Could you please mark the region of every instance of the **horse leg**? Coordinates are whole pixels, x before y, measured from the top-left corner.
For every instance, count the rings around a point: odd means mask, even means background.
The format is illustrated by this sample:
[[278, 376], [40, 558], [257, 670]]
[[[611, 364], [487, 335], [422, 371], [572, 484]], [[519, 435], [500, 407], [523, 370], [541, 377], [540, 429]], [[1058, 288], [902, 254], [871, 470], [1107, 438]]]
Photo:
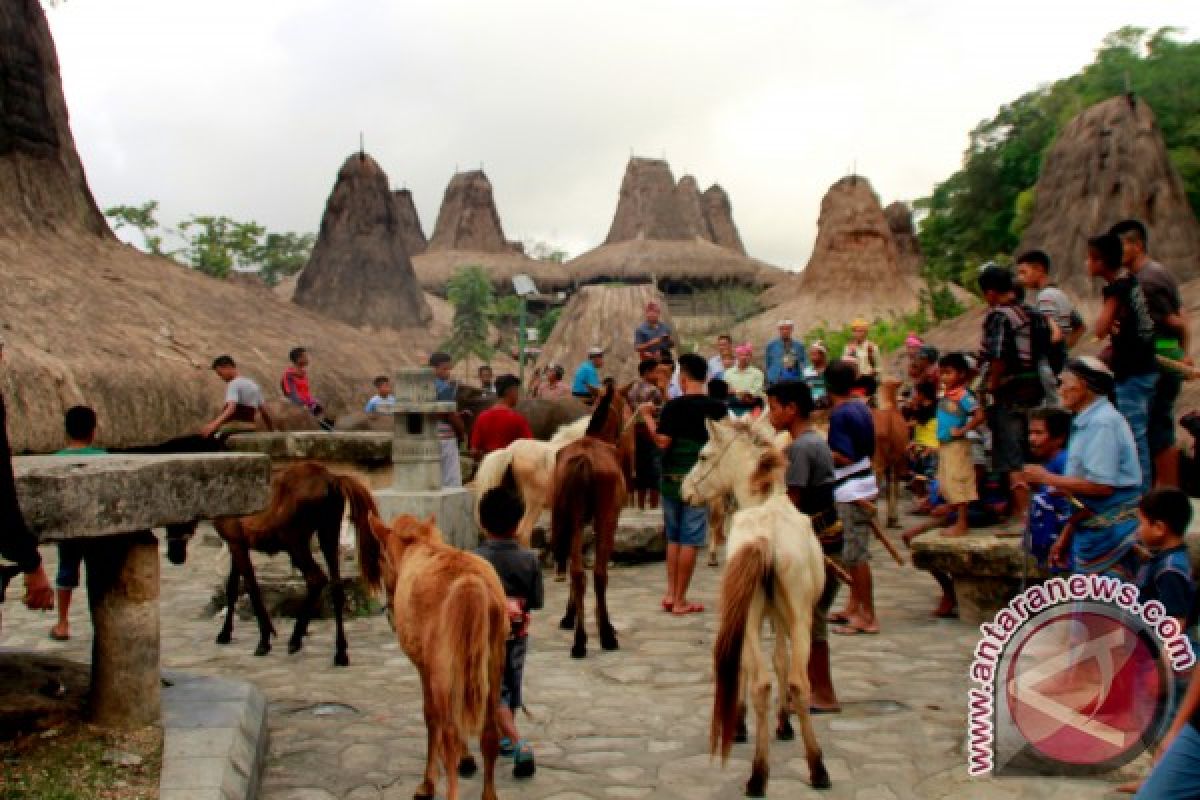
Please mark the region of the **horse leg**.
[[306, 586], [306, 596], [297, 618], [288, 646], [289, 655], [298, 652], [303, 646], [303, 639], [307, 634], [308, 625], [317, 608], [322, 590], [328, 582], [328, 578], [316, 562], [310, 549], [310, 540], [307, 536], [288, 549], [294, 567], [303, 574]]
[[242, 569], [246, 589], [256, 616], [260, 632], [260, 640], [255, 652], [255, 656], [265, 656], [271, 651], [270, 639], [276, 633], [263, 600], [260, 588], [257, 582], [256, 575], [248, 551], [243, 548], [242, 553], [243, 564]]
[[231, 550], [230, 571], [226, 587], [226, 616], [224, 624], [217, 636], [216, 643], [222, 645], [229, 644], [232, 640], [232, 635], [235, 609], [239, 594], [241, 576], [238, 567], [237, 559], [233, 556]]
[[755, 749], [751, 776], [746, 785], [745, 792], [748, 797], [764, 797], [769, 775], [769, 741], [768, 716], [771, 685], [762, 654], [760, 634], [762, 601], [757, 599], [752, 606], [750, 615], [747, 621], [745, 641], [743, 647], [743, 663], [747, 676], [747, 686], [756, 717]]
[[441, 741], [441, 752], [443, 767], [446, 775], [447, 783], [446, 800], [459, 800], [459, 767], [464, 754], [464, 750], [462, 741], [452, 719], [448, 718], [442, 720], [439, 734]]
[[583, 564], [582, 546], [578, 545], [572, 555], [570, 568], [571, 602], [575, 625], [574, 642], [570, 653], [572, 658], [581, 659], [586, 657], [586, 647], [587, 637], [584, 624], [584, 616], [583, 599], [586, 588], [586, 576]]
[[[565, 614], [560, 621], [560, 630], [572, 630], [576, 628], [577, 621], [582, 613], [582, 591], [577, 595], [572, 584], [568, 597]], [[569, 558], [570, 569], [574, 570], [575, 554], [578, 548], [580, 568], [582, 571], [582, 541], [583, 537], [582, 522], [575, 511], [575, 516], [571, 521], [571, 528], [574, 532], [571, 547], [571, 554]], [[556, 580], [561, 568], [556, 564]], [[582, 574], [580, 580], [583, 580]]]
[[775, 636], [773, 655], [773, 664], [779, 689], [776, 736], [781, 741], [790, 741], [794, 739], [795, 733], [790, 721], [790, 714], [794, 709], [797, 698], [790, 690], [789, 675], [789, 652], [787, 638], [787, 629], [779, 615], [773, 613], [772, 617]]
[[344, 587], [340, 575], [340, 548], [339, 543], [341, 522], [339, 513], [338, 519], [328, 520], [318, 528], [318, 539], [328, 571], [335, 619], [335, 647], [334, 666], [349, 666], [349, 661], [347, 652], [348, 644], [344, 631], [343, 616], [343, 607], [345, 603]]
[[436, 790], [437, 770], [436, 760], [438, 745], [438, 741], [432, 711], [432, 706], [428, 684], [428, 676], [422, 672], [421, 678], [423, 697], [423, 714], [427, 731], [427, 741], [426, 764], [423, 780], [414, 794], [414, 800], [434, 800]]
[[[484, 783], [482, 791], [481, 800], [498, 800], [495, 788], [495, 765], [499, 752], [499, 724], [497, 711], [500, 701], [500, 687], [498, 681], [493, 680], [489, 684], [489, 689], [483, 729], [480, 739], [480, 747], [484, 763]], [[499, 654], [504, 652], [501, 648]]]
[[614, 543], [620, 505], [616, 502], [602, 512], [594, 526], [596, 537], [596, 553], [593, 572], [597, 627], [602, 649], [610, 651], [620, 649], [615, 629], [611, 624], [606, 601], [606, 593], [608, 582], [608, 567]]
[[718, 552], [718, 542], [721, 537], [724, 523], [724, 515], [721, 507], [722, 499], [717, 499], [710, 504], [707, 511], [709, 535], [707, 545], [708, 558], [707, 563], [709, 567], [719, 567]]
[[811, 614], [801, 612], [795, 615], [796, 619], [790, 629], [791, 661], [786, 685], [788, 693], [793, 697], [805, 748], [805, 753], [810, 773], [810, 784], [817, 789], [831, 788], [832, 784], [823, 760], [823, 755], [813, 727], [810, 712], [811, 690], [808, 674], [808, 664], [811, 642]]

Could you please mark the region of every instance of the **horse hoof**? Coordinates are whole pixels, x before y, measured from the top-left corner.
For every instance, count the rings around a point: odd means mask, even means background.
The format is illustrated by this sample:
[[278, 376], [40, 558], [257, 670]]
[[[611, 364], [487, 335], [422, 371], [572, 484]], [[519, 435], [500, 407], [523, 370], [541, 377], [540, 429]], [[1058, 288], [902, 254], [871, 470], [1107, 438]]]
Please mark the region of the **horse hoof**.
[[462, 758], [458, 765], [458, 773], [461, 778], [471, 778], [478, 772], [478, 766], [473, 756], [468, 755]]
[[337, 653], [334, 658], [334, 666], [343, 667], [349, 666], [350, 662], [346, 653]]
[[736, 743], [746, 743], [748, 740], [748, 730], [744, 720], [738, 722], [735, 732], [733, 741]]
[[217, 636], [215, 642], [220, 645], [226, 645], [231, 643], [232, 639], [231, 632], [221, 631]]
[[832, 783], [829, 775], [823, 764], [819, 764], [810, 771], [810, 781], [813, 788], [822, 790], [832, 788]]
[[619, 649], [619, 641], [614, 637], [610, 637], [608, 638], [601, 638], [601, 646], [604, 651], [614, 651]]
[[586, 646], [582, 645], [574, 645], [570, 652], [571, 657], [577, 659], [583, 659], [587, 656]]
[[719, 566], [719, 561], [715, 556], [708, 559], [707, 563], [709, 567], [713, 567], [715, 568]]
[[288, 646], [288, 654], [294, 654], [298, 652], [302, 649], [303, 645], [303, 640], [290, 640]]
[[745, 794], [748, 797], [761, 798], [766, 796], [766, 778], [755, 775], [746, 783]]
[[182, 565], [186, 563], [187, 557], [187, 541], [180, 539], [168, 539], [167, 546], [167, 557], [170, 563], [174, 565]]
[[794, 740], [795, 736], [794, 730], [789, 721], [777, 728], [776, 733], [777, 738], [781, 741], [790, 741]]
[[267, 655], [270, 653], [271, 647], [269, 643], [262, 642], [258, 645], [254, 653], [255, 657], [262, 657]]
[[573, 618], [564, 616], [560, 621], [559, 625], [560, 629], [565, 630], [573, 630], [575, 627], [575, 622]]
[[414, 800], [435, 800], [435, 793], [424, 793], [418, 792], [413, 795]]

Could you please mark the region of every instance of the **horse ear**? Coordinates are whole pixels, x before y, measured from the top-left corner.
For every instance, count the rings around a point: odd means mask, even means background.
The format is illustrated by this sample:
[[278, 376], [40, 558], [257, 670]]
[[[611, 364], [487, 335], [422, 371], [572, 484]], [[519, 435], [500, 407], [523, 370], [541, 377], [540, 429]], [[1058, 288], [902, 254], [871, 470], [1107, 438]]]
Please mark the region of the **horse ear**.
[[768, 414], [764, 413], [754, 422], [754, 427], [758, 433], [760, 433], [769, 439], [773, 438], [776, 432], [774, 426], [772, 425]]
[[425, 524], [431, 528], [437, 529], [437, 518], [436, 513], [431, 513], [427, 519], [425, 520]]
[[369, 512], [369, 526], [371, 531], [375, 538], [384, 543], [392, 534], [392, 530], [373, 512]]
[[722, 437], [723, 428], [710, 418], [705, 418], [705, 426], [709, 436], [710, 440], [720, 440]]

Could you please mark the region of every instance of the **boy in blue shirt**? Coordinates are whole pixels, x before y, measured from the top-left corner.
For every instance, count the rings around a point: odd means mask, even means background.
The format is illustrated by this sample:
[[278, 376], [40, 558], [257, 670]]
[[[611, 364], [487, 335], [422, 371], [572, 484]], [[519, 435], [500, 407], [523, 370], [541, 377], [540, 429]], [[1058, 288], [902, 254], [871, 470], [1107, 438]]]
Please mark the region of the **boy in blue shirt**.
[[937, 435], [939, 443], [937, 478], [940, 492], [948, 505], [954, 507], [956, 519], [953, 525], [940, 533], [944, 536], [964, 536], [968, 531], [967, 505], [978, 498], [975, 472], [970, 443], [967, 434], [984, 423], [984, 412], [976, 397], [966, 386], [969, 370], [965, 357], [960, 353], [948, 353], [939, 360], [939, 369], [944, 389], [943, 397], [937, 407]]
[[390, 412], [395, 405], [396, 400], [393, 394], [390, 379], [385, 375], [380, 375], [375, 378], [373, 382], [377, 393], [367, 401], [364, 409], [366, 413], [383, 413]]
[[[1061, 535], [1063, 529], [1075, 511], [1065, 494], [1038, 483], [1031, 496], [1029, 516], [1026, 528], [1026, 549], [1044, 569], [1047, 565], [1051, 549]], [[1063, 409], [1054, 407], [1044, 407], [1032, 410], [1028, 424], [1029, 447], [1032, 455], [1047, 471], [1057, 475], [1064, 475], [1067, 454], [1066, 447], [1071, 427], [1071, 414]], [[1051, 565], [1052, 570], [1059, 570]]]
[[604, 349], [598, 346], [594, 346], [588, 349], [587, 360], [581, 363], [574, 376], [572, 384], [572, 395], [589, 405], [602, 388], [599, 372], [599, 368], [603, 366], [604, 356]]
[[1167, 616], [1176, 618], [1191, 639], [1190, 626], [1196, 591], [1187, 547], [1182, 539], [1192, 519], [1191, 503], [1187, 495], [1176, 488], [1161, 488], [1150, 491], [1140, 501], [1138, 510], [1139, 526], [1137, 534], [1140, 542], [1151, 554], [1142, 564], [1136, 574], [1141, 605], [1155, 599], [1164, 606]]

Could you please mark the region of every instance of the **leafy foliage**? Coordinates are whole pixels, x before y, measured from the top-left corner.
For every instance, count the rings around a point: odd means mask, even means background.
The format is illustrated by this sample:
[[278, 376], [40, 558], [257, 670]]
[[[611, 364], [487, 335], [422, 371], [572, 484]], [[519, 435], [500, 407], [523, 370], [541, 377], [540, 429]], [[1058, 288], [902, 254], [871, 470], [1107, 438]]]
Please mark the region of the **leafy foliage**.
[[[942, 285], [921, 293], [921, 303], [917, 311], [906, 315], [874, 320], [869, 328], [868, 339], [876, 344], [882, 352], [889, 353], [902, 347], [909, 333], [922, 333], [942, 321], [958, 316], [965, 310], [946, 286]], [[805, 337], [808, 344], [818, 340], [825, 344], [831, 359], [839, 358], [852, 336], [851, 328], [847, 326], [840, 329], [815, 328]]]
[[447, 299], [455, 308], [450, 337], [442, 344], [442, 348], [457, 360], [466, 359], [473, 355], [485, 360], [491, 357], [492, 349], [488, 340], [488, 325], [495, 300], [489, 277], [482, 266], [461, 266], [454, 272], [447, 284]]
[[1093, 62], [1075, 75], [1026, 94], [999, 109], [994, 117], [979, 124], [971, 133], [962, 168], [934, 188], [930, 196], [917, 201], [915, 208], [922, 213], [918, 235], [926, 257], [925, 276], [942, 281], [955, 281], [974, 292], [974, 270], [980, 263], [1014, 251], [1033, 211], [1034, 189], [1046, 152], [1066, 123], [1089, 106], [1132, 89], [1154, 109], [1174, 167], [1181, 173], [1192, 208], [1200, 214], [1200, 42], [1179, 42], [1177, 28], [1153, 30], [1128, 26], [1106, 36]]
[[[234, 268], [257, 272], [267, 285], [274, 286], [281, 278], [299, 272], [307, 263], [316, 239], [314, 233], [273, 232], [253, 221], [242, 222], [223, 215], [193, 215], [173, 228], [162, 226], [157, 219], [158, 201], [150, 200], [139, 206], [118, 205], [104, 210], [114, 229], [133, 228], [141, 234], [146, 252], [171, 258], [182, 264], [219, 278], [227, 277]], [[163, 246], [168, 236], [182, 243], [178, 249], [167, 251]]]

